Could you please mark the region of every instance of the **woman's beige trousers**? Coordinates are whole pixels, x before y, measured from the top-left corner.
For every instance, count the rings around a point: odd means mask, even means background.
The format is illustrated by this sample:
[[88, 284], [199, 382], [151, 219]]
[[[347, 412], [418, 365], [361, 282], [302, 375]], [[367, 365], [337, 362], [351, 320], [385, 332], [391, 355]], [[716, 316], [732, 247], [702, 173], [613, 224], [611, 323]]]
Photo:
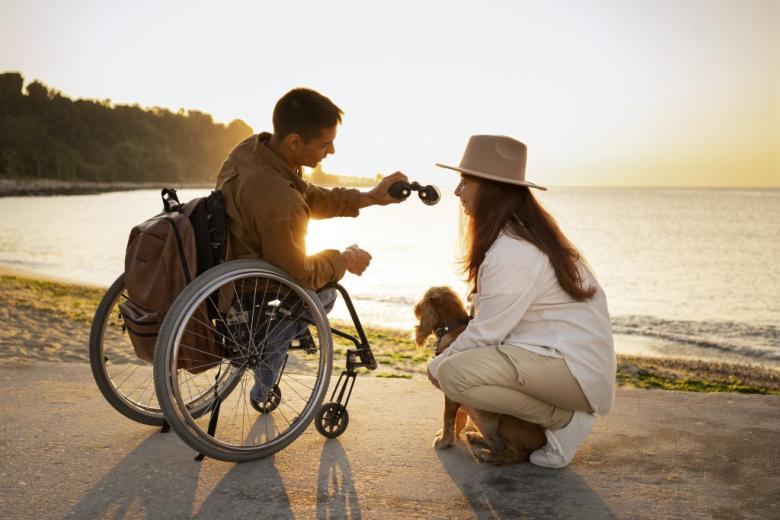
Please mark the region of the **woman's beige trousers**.
[[447, 397], [466, 406], [481, 410], [510, 415], [552, 430], [560, 429], [570, 421], [574, 410], [593, 412], [578, 383], [569, 370], [563, 358], [544, 356], [516, 346], [502, 345], [501, 346], [476, 348], [454, 354], [442, 362], [437, 371], [440, 387]]

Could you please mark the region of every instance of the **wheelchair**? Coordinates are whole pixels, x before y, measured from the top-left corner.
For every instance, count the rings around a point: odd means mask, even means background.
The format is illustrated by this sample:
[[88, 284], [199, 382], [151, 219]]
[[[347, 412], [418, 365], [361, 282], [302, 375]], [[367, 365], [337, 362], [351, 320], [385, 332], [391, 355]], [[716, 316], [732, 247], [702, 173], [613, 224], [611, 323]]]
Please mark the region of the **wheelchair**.
[[[198, 276], [180, 293], [165, 316], [156, 341], [153, 364], [137, 359], [123, 324], [125, 319], [117, 306], [126, 299], [123, 275], [113, 282], [97, 309], [90, 333], [90, 361], [95, 381], [107, 401], [120, 413], [136, 422], [173, 429], [185, 442], [199, 453], [198, 460], [206, 456], [223, 461], [242, 462], [267, 457], [289, 445], [314, 421], [318, 432], [328, 438], [336, 438], [346, 430], [349, 419], [347, 409], [359, 367], [374, 370], [378, 367], [348, 292], [339, 284], [333, 283], [319, 290], [337, 290], [348, 308], [358, 337], [331, 327], [317, 292], [301, 287], [285, 272], [261, 260], [233, 260], [219, 264]], [[347, 350], [346, 367], [340, 374], [327, 402], [323, 403], [332, 380], [334, 335], [351, 341], [355, 347]], [[179, 368], [194, 352], [203, 361], [198, 367]], [[262, 402], [249, 395], [253, 387], [261, 389]], [[204, 352], [200, 346], [205, 340], [218, 347]]]

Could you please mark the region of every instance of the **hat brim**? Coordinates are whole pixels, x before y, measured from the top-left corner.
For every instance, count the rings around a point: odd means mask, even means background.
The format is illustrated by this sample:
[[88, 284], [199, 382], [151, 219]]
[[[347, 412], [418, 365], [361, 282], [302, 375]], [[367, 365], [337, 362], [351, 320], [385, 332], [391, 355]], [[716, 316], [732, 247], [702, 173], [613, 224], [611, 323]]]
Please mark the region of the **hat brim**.
[[527, 181], [519, 181], [511, 180], [484, 172], [459, 167], [451, 166], [439, 163], [435, 163], [436, 166], [464, 173], [478, 177], [504, 183], [529, 187], [538, 189], [543, 191], [547, 191], [547, 188]]

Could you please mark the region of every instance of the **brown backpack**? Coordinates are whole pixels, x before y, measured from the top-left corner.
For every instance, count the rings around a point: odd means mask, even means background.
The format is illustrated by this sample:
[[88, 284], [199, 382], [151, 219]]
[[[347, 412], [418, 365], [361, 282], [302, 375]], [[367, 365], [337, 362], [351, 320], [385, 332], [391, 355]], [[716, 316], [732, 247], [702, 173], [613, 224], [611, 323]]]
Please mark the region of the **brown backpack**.
[[[148, 362], [153, 362], [155, 344], [163, 319], [177, 296], [196, 276], [224, 260], [226, 249], [225, 213], [221, 193], [216, 191], [207, 197], [197, 198], [183, 204], [179, 203], [175, 190], [165, 188], [162, 192], [164, 211], [133, 228], [130, 234], [125, 256], [125, 284], [128, 300], [118, 305], [137, 357]], [[222, 359], [222, 348], [209, 327], [209, 309], [204, 303], [195, 312], [182, 337], [178, 354], [178, 367], [195, 374], [207, 370]]]

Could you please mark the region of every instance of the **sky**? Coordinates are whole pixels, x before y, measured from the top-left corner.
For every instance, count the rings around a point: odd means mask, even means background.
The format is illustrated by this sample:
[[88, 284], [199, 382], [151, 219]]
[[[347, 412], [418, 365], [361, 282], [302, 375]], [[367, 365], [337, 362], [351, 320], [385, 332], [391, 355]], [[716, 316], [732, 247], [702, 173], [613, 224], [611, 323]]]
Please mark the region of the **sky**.
[[346, 112], [336, 142], [337, 153], [323, 162], [324, 171], [367, 177], [402, 169], [411, 179], [451, 186], [453, 173], [433, 167], [434, 162], [457, 164], [470, 134], [503, 134], [528, 144], [527, 179], [547, 186], [583, 186], [780, 187], [780, 1], [772, 0], [456, 1], [303, 1], [82, 1], [0, 0], [0, 72], [19, 71], [28, 82], [36, 79], [72, 98], [109, 99], [114, 103], [202, 110], [224, 123], [240, 117], [256, 131], [270, 130], [273, 103], [292, 87], [306, 86], [324, 93]]

